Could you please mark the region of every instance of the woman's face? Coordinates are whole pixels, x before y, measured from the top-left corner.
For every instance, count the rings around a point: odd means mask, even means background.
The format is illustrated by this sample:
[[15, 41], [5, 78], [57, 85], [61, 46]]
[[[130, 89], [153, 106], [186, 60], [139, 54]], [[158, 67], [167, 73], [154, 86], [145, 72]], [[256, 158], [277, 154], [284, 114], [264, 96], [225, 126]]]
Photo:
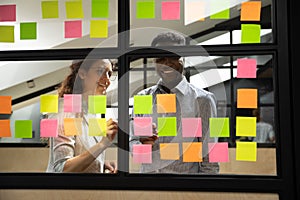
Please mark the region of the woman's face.
[[91, 67], [90, 67], [88, 71], [86, 71], [83, 69], [81, 70], [80, 75], [81, 79], [83, 79], [83, 93], [90, 95], [105, 95], [106, 91], [110, 84], [110, 79], [109, 79], [112, 74], [112, 67], [111, 62], [107, 59], [102, 59], [93, 63]]

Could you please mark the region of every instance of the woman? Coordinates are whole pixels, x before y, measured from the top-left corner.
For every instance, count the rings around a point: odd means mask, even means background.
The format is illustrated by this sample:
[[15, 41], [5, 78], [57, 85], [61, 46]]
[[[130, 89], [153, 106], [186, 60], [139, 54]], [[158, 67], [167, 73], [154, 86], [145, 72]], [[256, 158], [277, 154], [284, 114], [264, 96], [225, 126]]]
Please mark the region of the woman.
[[[113, 162], [104, 162], [104, 157], [105, 149], [110, 146], [117, 133], [118, 127], [117, 123], [110, 118], [107, 122], [107, 126], [106, 137], [94, 136], [88, 136], [88, 119], [97, 117], [95, 116], [97, 115], [88, 113], [88, 106], [87, 104], [89, 95], [105, 95], [106, 91], [110, 84], [110, 77], [112, 74], [112, 63], [107, 59], [100, 59], [96, 60], [73, 61], [72, 65], [70, 66], [71, 72], [62, 83], [58, 91], [60, 99], [59, 106], [59, 113], [48, 117], [58, 119], [59, 127], [58, 129], [59, 133], [58, 137], [52, 138], [50, 145], [51, 149], [49, 162], [47, 171], [56, 172], [88, 172], [95, 173], [104, 171], [104, 168], [108, 169], [111, 173], [117, 173], [117, 165]], [[82, 113], [69, 113], [63, 112], [63, 98], [64, 94], [82, 94]], [[65, 118], [82, 118], [82, 134], [77, 136], [65, 136], [63, 122]]]

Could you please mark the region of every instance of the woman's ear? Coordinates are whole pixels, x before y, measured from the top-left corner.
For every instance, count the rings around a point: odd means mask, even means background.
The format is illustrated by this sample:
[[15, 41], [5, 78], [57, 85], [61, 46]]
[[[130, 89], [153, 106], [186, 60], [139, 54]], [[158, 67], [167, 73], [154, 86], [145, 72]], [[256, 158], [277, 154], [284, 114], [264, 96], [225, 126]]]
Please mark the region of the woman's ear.
[[78, 75], [80, 78], [81, 79], [85, 79], [86, 75], [86, 71], [82, 69], [79, 69], [78, 71]]

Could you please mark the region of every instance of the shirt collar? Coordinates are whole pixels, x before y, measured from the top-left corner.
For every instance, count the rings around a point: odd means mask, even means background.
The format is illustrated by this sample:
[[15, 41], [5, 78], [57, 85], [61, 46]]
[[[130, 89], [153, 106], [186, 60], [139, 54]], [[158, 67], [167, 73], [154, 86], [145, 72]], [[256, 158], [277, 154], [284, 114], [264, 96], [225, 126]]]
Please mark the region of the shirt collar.
[[[177, 85], [176, 87], [171, 89], [171, 92], [176, 92], [176, 90], [180, 92], [184, 95], [186, 95], [188, 91], [187, 92], [188, 84], [188, 83], [185, 77], [183, 76], [182, 80]], [[160, 79], [157, 84], [158, 85], [157, 89], [161, 89], [163, 88], [159, 87], [159, 85], [163, 85], [162, 79]]]

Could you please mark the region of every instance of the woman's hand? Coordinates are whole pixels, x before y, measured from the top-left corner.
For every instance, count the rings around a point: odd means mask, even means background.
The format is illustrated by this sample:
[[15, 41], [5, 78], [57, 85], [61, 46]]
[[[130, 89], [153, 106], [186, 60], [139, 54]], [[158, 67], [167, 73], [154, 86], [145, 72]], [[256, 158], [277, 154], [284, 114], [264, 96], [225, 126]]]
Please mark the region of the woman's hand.
[[104, 137], [102, 138], [101, 143], [105, 145], [105, 146], [109, 146], [114, 139], [118, 131], [118, 123], [110, 118], [107, 122], [107, 124], [106, 137]]
[[105, 161], [104, 166], [104, 172], [107, 173], [117, 173], [118, 170], [117, 163], [116, 161]]

